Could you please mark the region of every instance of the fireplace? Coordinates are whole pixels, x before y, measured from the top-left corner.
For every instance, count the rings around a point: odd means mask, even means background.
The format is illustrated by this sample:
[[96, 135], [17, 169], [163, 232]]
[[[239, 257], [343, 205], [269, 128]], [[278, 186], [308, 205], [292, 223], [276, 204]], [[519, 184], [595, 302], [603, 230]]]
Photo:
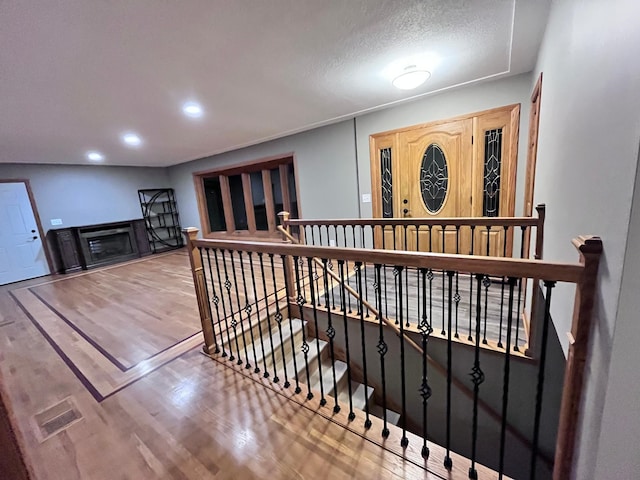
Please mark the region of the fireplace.
[[87, 269], [88, 268], [106, 264], [118, 262], [139, 257], [135, 236], [130, 224], [115, 225], [111, 224], [108, 228], [100, 227], [96, 227], [80, 228], [78, 232], [80, 243]]

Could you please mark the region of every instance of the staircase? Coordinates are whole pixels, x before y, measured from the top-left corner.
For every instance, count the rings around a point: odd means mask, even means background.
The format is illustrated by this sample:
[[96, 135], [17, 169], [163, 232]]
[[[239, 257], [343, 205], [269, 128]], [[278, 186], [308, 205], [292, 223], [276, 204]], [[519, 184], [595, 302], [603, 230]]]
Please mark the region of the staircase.
[[[253, 369], [256, 374], [261, 371], [274, 372], [279, 381], [294, 384], [297, 377], [300, 384], [308, 387], [301, 390], [310, 390], [316, 395], [324, 393], [327, 404], [331, 404], [337, 393], [338, 404], [345, 406], [349, 405], [349, 393], [350, 391], [353, 408], [363, 411], [369, 408], [369, 414], [383, 419], [385, 409], [375, 401], [375, 388], [352, 380], [350, 389], [347, 363], [336, 359], [332, 365], [329, 345], [326, 341], [310, 337], [306, 322], [299, 319], [282, 319], [281, 331], [273, 315], [269, 322], [266, 318], [253, 324], [253, 329], [244, 331], [244, 339], [241, 329], [237, 327], [235, 333], [230, 326], [228, 333], [223, 332], [224, 343], [220, 346], [227, 352], [232, 352], [234, 358], [248, 359], [248, 369]], [[401, 414], [386, 408], [386, 418], [389, 424], [398, 425]], [[303, 348], [305, 337], [309, 348], [306, 363]], [[307, 386], [307, 364], [309, 369], [309, 381]], [[291, 352], [297, 352], [294, 357]], [[333, 376], [335, 371], [335, 385]]]

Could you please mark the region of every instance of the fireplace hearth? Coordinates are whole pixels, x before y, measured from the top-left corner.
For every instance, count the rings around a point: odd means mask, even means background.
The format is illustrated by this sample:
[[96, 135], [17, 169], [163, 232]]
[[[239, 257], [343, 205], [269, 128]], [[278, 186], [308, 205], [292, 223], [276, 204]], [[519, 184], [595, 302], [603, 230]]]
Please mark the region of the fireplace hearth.
[[143, 219], [128, 221], [49, 230], [47, 238], [54, 254], [55, 270], [60, 273], [65, 273], [97, 267], [134, 259], [150, 254], [151, 250], [147, 236], [146, 227]]

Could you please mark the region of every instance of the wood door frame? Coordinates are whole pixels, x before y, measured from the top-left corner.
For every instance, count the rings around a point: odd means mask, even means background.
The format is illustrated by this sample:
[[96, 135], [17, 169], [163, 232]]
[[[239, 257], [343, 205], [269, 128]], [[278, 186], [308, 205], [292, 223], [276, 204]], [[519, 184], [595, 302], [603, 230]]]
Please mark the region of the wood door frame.
[[[394, 136], [393, 146], [397, 152], [397, 137], [399, 133], [403, 133], [418, 129], [429, 128], [452, 122], [467, 120], [486, 115], [507, 111], [511, 113], [511, 150], [508, 154], [508, 166], [510, 175], [507, 180], [511, 187], [508, 196], [507, 216], [515, 216], [515, 196], [518, 160], [518, 144], [520, 117], [520, 103], [517, 103], [448, 118], [377, 133], [370, 135], [370, 159], [372, 206], [372, 211], [374, 218], [380, 218], [382, 210], [381, 200], [381, 189], [380, 180], [381, 176], [380, 167], [377, 155], [377, 142], [381, 137]], [[395, 178], [397, 170], [395, 166], [398, 162], [394, 162], [392, 166]], [[396, 201], [393, 208], [396, 210]], [[478, 142], [474, 142], [474, 147]]]
[[[268, 240], [282, 239], [276, 228], [277, 224], [275, 218], [271, 219], [268, 216], [268, 224], [269, 230], [255, 230], [255, 215], [253, 209], [248, 207], [252, 200], [250, 173], [278, 168], [283, 197], [283, 208], [290, 210], [290, 193], [288, 189], [288, 181], [286, 173], [286, 165], [291, 164], [293, 168], [299, 217], [302, 217], [302, 209], [299, 194], [299, 176], [295, 152], [286, 153], [210, 169], [198, 171], [192, 173], [198, 208], [203, 238], [218, 239], [228, 239], [235, 236], [245, 239]], [[210, 227], [203, 179], [212, 177], [219, 177], [223, 202], [223, 208], [227, 230], [211, 232]], [[232, 207], [230, 201], [230, 191], [228, 181], [229, 175], [241, 175], [243, 183], [243, 193], [247, 218], [248, 230], [236, 230]], [[262, 179], [265, 190], [265, 202], [270, 204], [274, 208], [272, 192], [267, 193], [265, 176], [263, 172]]]
[[0, 183], [24, 183], [28, 196], [33, 214], [35, 219], [38, 232], [42, 241], [42, 244], [50, 275], [55, 273], [55, 271], [51, 254], [48, 244], [42, 225], [40, 217], [30, 183], [29, 179], [20, 178], [18, 179], [4, 179], [0, 178]]
[[[539, 124], [541, 100], [543, 73], [541, 72], [535, 85], [531, 97], [529, 121], [529, 127], [526, 170], [524, 200], [523, 209], [523, 216], [533, 216], [533, 201], [535, 182], [535, 173], [537, 161], [537, 152], [539, 132]], [[530, 230], [525, 233], [524, 258], [529, 258], [530, 252], [531, 234]]]

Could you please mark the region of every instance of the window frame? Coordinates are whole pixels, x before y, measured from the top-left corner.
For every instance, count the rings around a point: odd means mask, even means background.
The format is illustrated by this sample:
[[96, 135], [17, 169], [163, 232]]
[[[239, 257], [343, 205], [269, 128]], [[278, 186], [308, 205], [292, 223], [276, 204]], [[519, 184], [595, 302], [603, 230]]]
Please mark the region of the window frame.
[[[272, 188], [271, 169], [278, 168], [284, 210], [291, 212], [291, 193], [289, 189], [287, 174], [287, 165], [292, 165], [296, 192], [296, 199], [299, 213], [301, 208], [298, 192], [299, 188], [297, 162], [293, 153], [259, 159], [240, 164], [194, 172], [193, 177], [203, 237], [212, 239], [219, 238], [242, 237], [243, 239], [252, 238], [261, 240], [270, 239], [282, 239], [277, 230], [277, 213]], [[208, 208], [204, 185], [204, 179], [218, 177], [220, 181], [221, 194], [226, 227], [226, 231], [211, 231]], [[240, 174], [242, 179], [244, 203], [247, 216], [248, 230], [236, 230], [229, 184], [229, 176]], [[261, 171], [265, 200], [265, 206], [267, 213], [268, 230], [257, 230], [251, 184], [251, 173]]]

